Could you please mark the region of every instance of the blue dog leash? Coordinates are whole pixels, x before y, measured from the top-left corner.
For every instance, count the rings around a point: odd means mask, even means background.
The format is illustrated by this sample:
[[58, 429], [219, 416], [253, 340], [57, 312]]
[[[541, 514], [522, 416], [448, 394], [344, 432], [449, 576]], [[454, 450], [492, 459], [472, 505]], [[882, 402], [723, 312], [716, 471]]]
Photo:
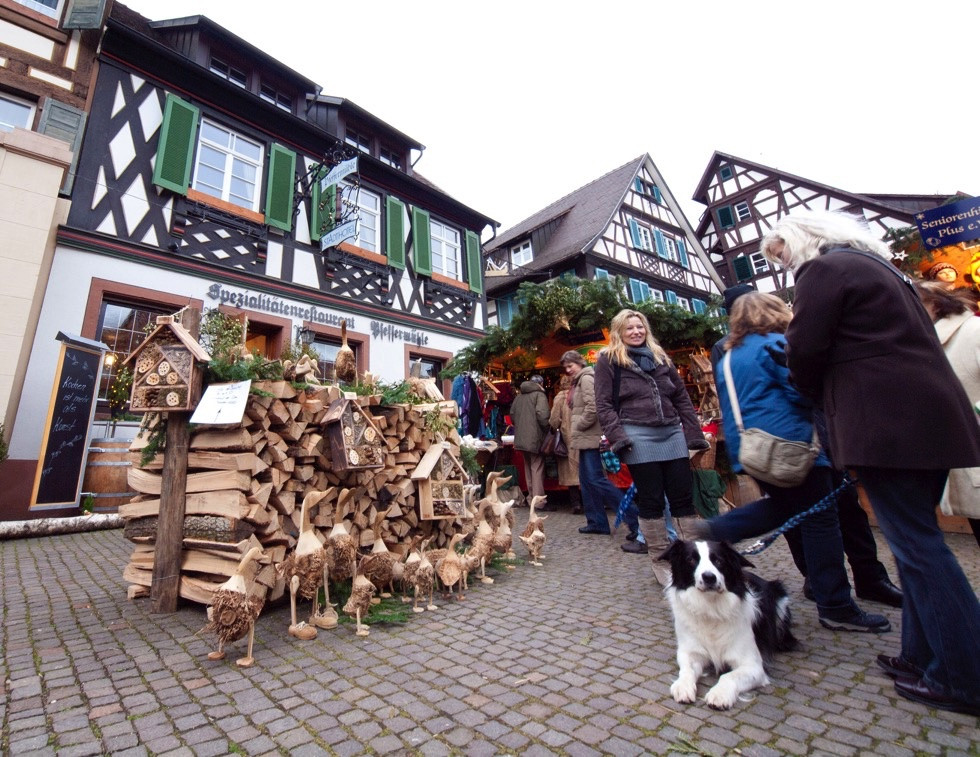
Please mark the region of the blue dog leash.
[[857, 484], [846, 472], [841, 484], [829, 494], [805, 511], [795, 515], [788, 519], [783, 525], [745, 549], [738, 551], [743, 555], [757, 555], [769, 547], [779, 536], [797, 526], [808, 516], [827, 509], [836, 503], [837, 497], [848, 488]]

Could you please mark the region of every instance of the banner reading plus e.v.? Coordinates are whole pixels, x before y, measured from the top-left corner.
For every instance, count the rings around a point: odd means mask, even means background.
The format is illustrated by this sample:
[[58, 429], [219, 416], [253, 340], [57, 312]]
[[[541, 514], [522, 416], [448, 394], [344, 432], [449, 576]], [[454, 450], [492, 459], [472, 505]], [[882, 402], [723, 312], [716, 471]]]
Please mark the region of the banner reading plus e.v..
[[980, 239], [980, 198], [972, 197], [917, 213], [914, 217], [924, 244], [927, 248], [933, 249], [966, 241]]

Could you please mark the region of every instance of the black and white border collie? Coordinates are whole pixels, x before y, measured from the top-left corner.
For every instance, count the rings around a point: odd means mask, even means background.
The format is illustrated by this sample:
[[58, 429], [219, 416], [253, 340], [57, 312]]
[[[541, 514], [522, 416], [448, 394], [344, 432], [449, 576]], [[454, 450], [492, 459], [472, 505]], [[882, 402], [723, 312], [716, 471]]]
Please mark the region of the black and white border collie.
[[727, 543], [699, 541], [689, 542], [677, 540], [658, 559], [671, 564], [672, 580], [665, 593], [674, 615], [679, 675], [669, 690], [677, 702], [695, 702], [697, 698], [697, 681], [710, 664], [720, 676], [718, 682], [706, 693], [705, 703], [714, 709], [730, 709], [741, 694], [769, 683], [764, 666], [775, 652], [793, 649], [797, 643], [791, 632], [791, 616], [787, 592], [781, 582], [765, 580], [745, 570], [753, 565]]

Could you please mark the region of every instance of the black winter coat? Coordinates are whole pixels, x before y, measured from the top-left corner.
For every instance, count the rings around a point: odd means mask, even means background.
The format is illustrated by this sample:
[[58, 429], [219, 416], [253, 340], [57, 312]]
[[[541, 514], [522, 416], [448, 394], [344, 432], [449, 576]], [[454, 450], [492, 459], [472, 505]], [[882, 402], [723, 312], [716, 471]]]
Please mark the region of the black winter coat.
[[890, 267], [889, 262], [837, 248], [801, 265], [796, 272], [794, 315], [786, 333], [790, 376], [803, 393], [823, 402], [832, 456], [837, 465], [936, 470], [980, 465], [980, 428], [966, 394], [948, 362], [929, 317], [914, 291]]

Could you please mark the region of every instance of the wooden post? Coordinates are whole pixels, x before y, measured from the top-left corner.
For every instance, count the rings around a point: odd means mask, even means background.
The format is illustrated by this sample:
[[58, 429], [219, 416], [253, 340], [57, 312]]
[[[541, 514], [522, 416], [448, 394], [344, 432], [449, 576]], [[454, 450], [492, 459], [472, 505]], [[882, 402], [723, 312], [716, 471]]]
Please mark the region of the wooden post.
[[[169, 412], [167, 416], [166, 443], [163, 462], [161, 494], [154, 557], [151, 590], [152, 612], [169, 613], [176, 611], [179, 594], [180, 573], [183, 541], [189, 436], [189, 412]], [[200, 333], [200, 311], [194, 308], [188, 308], [183, 311], [182, 324], [196, 339]]]

